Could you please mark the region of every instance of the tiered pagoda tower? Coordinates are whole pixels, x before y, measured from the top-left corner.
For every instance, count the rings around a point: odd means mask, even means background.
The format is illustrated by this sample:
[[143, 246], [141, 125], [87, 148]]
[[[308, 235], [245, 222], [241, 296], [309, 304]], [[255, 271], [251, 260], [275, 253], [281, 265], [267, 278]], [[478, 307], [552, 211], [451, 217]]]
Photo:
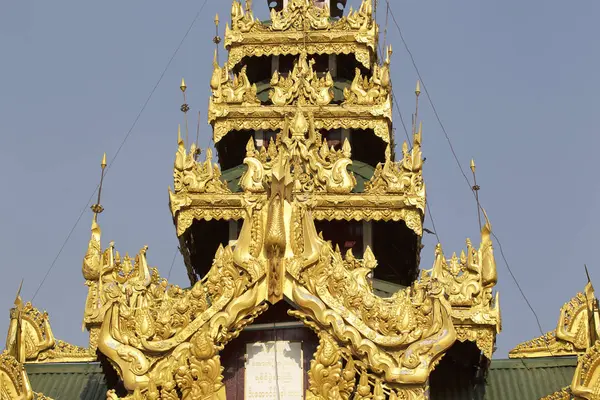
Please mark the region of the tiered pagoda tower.
[[12, 313], [6, 351], [0, 361], [0, 399], [32, 399], [35, 395], [23, 365], [82, 364], [101, 369], [105, 380], [102, 396], [111, 399], [463, 399], [483, 398], [486, 377], [500, 323], [496, 268], [487, 216], [478, 248], [467, 239], [466, 250], [447, 259], [438, 244], [432, 269], [419, 269], [426, 196], [422, 173], [421, 130], [415, 126], [411, 143], [403, 143], [396, 155], [392, 125], [391, 48], [380, 50], [372, 0], [363, 0], [359, 9], [344, 11], [345, 1], [269, 0], [270, 20], [262, 23], [253, 16], [252, 4], [234, 0], [224, 42], [229, 57], [221, 63], [215, 52], [208, 117], [212, 129], [216, 159], [208, 148], [202, 159], [197, 144], [179, 136], [175, 159], [173, 188], [169, 190], [170, 207], [191, 285], [187, 290], [170, 284], [148, 265], [146, 246], [133, 258], [120, 255], [112, 245], [101, 247], [101, 230], [94, 215], [91, 239], [81, 268], [89, 290], [83, 324], [91, 336], [87, 349], [54, 340], [47, 315], [18, 299]]

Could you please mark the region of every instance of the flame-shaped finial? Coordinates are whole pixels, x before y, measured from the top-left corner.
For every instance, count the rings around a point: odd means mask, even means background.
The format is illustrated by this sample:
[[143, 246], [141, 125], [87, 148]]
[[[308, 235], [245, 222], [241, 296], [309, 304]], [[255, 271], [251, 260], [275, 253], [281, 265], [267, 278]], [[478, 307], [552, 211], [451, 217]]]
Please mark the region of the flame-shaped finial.
[[184, 78], [182, 78], [180, 88], [182, 92], [185, 92], [187, 88], [186, 84], [185, 83]]
[[219, 17], [218, 12], [215, 16], [214, 20], [215, 26], [218, 26], [220, 21], [219, 22]]
[[475, 164], [474, 159], [471, 159], [470, 164], [470, 168], [473, 173], [475, 173], [476, 169], [476, 165]]
[[416, 95], [419, 96], [421, 92], [420, 84], [420, 80], [417, 80], [415, 92]]
[[101, 167], [102, 169], [106, 168], [107, 164], [106, 153], [104, 153], [103, 156], [101, 163]]

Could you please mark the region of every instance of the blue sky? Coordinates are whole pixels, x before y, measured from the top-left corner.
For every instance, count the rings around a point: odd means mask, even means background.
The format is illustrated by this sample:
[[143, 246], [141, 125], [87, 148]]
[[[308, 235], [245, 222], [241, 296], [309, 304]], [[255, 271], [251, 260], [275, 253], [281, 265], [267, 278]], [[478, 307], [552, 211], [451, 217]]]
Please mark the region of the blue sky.
[[[599, 235], [600, 210], [597, 172], [600, 54], [598, 50], [600, 5], [596, 0], [562, 1], [392, 1], [392, 8], [466, 173], [472, 156], [477, 160], [481, 199], [513, 271], [537, 313], [544, 331], [555, 328], [560, 306], [585, 285], [584, 262], [595, 280], [600, 283], [600, 270], [595, 252]], [[0, 242], [2, 277], [0, 332], [8, 330], [8, 312], [21, 279], [25, 279], [23, 299], [30, 300], [98, 182], [100, 157], [105, 150], [111, 160], [166, 64], [202, 4], [202, 0], [170, 2], [141, 0], [89, 2], [4, 1], [0, 14], [0, 49], [2, 56], [0, 80], [0, 170], [4, 189], [0, 202]], [[120, 251], [134, 254], [147, 243], [149, 262], [167, 276], [178, 242], [168, 207], [167, 187], [172, 184], [172, 167], [176, 146], [177, 124], [181, 122], [179, 80], [185, 76], [192, 115], [201, 111], [201, 146], [209, 144], [210, 127], [205, 123], [213, 49], [214, 15], [218, 11], [223, 22], [229, 19], [230, 1], [209, 0], [112, 167], [107, 172], [102, 202], [106, 210], [100, 217], [104, 246], [112, 239]], [[477, 243], [479, 238], [475, 204], [424, 93], [420, 108], [427, 189], [435, 224], [447, 256], [464, 248], [467, 236]], [[80, 265], [87, 246], [92, 214], [86, 211], [33, 304], [49, 312], [54, 333], [59, 338], [84, 346], [88, 336], [80, 330], [86, 291]], [[512, 280], [496, 246], [503, 325], [495, 357], [504, 357], [516, 343], [541, 335], [534, 318]], [[390, 18], [387, 43], [393, 43], [392, 78], [399, 105], [407, 122], [413, 109], [416, 73]], [[187, 282], [182, 258], [177, 254], [170, 280], [184, 286]], [[431, 268], [435, 237], [425, 235], [422, 267]], [[257, 15], [266, 17], [266, 2], [254, 1]], [[395, 117], [398, 142], [405, 138], [397, 113]], [[380, 6], [379, 21], [385, 23], [385, 7]], [[433, 228], [428, 217], [424, 226]]]

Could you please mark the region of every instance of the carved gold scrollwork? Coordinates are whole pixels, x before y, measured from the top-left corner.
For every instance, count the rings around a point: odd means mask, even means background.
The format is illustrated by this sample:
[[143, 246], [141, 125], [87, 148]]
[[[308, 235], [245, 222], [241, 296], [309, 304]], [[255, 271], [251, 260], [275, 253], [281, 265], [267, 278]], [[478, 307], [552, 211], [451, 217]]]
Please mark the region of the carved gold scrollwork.
[[376, 45], [378, 29], [373, 17], [372, 0], [364, 0], [358, 10], [350, 10], [348, 16], [335, 20], [330, 19], [329, 9], [315, 6], [311, 0], [291, 0], [284, 9], [278, 12], [272, 9], [270, 23], [262, 23], [254, 18], [251, 7], [244, 8], [240, 2], [236, 0], [232, 6], [232, 25], [226, 27], [224, 45], [229, 51], [228, 67], [232, 68], [247, 56], [267, 56], [287, 54], [298, 55], [304, 52], [311, 54], [354, 54], [357, 60], [366, 68], [370, 68]]
[[389, 70], [391, 49], [388, 53], [385, 63], [381, 66], [374, 64], [373, 71], [371, 78], [363, 77], [361, 73], [360, 68], [356, 68], [355, 76], [349, 88], [344, 88], [344, 96], [345, 100], [343, 104], [348, 105], [356, 104], [363, 105], [379, 105], [389, 101], [389, 97], [391, 88], [390, 69]]
[[178, 149], [176, 156], [174, 170], [174, 189], [176, 194], [183, 193], [231, 193], [225, 181], [221, 180], [221, 174], [220, 169], [217, 164], [212, 162], [212, 153], [211, 149], [207, 149], [205, 162], [201, 163], [197, 162], [195, 158], [197, 152], [196, 144], [192, 143], [189, 154], [187, 152], [183, 140], [178, 137]]
[[215, 49], [213, 65], [213, 73], [210, 83], [212, 91], [210, 102], [216, 104], [226, 103], [229, 104], [237, 104], [247, 106], [260, 106], [260, 101], [257, 97], [257, 89], [256, 84], [251, 84], [246, 73], [246, 66], [242, 67], [240, 72], [231, 77], [228, 67], [221, 68], [217, 61], [217, 54]]
[[302, 53], [296, 62], [292, 71], [288, 77], [281, 76], [278, 71], [275, 71], [270, 82], [272, 88], [269, 94], [269, 97], [275, 106], [281, 106], [289, 105], [295, 102], [302, 105], [310, 104], [319, 105], [327, 105], [333, 100], [334, 94], [332, 89], [333, 85], [333, 80], [331, 75], [328, 71], [323, 78], [319, 78], [313, 68], [315, 62], [314, 58], [307, 62], [307, 57], [306, 53]]
[[30, 382], [24, 367], [24, 365], [6, 351], [0, 353], [0, 399], [5, 400], [52, 400], [51, 398], [35, 392], [32, 390]]
[[541, 336], [520, 344], [509, 352], [509, 358], [540, 357], [583, 354], [591, 345], [590, 337], [597, 337], [595, 332], [600, 332], [600, 315], [595, 305], [597, 301], [591, 283], [587, 283], [584, 293], [579, 293], [568, 302], [561, 307], [560, 317], [556, 329]]

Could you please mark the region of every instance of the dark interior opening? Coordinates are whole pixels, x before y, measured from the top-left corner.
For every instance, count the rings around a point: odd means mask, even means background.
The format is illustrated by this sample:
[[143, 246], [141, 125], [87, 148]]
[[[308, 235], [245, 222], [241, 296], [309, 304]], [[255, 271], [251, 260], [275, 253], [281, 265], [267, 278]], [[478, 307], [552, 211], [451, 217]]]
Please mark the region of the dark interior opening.
[[343, 147], [342, 129], [329, 130], [331, 131], [321, 130], [320, 132], [323, 138], [325, 138], [327, 142], [329, 148], [334, 147], [335, 150], [339, 150]]
[[313, 54], [308, 56], [308, 60], [314, 59], [315, 60], [315, 64], [313, 66], [313, 70], [318, 73], [319, 77], [324, 76], [329, 70], [329, 55], [327, 54]]
[[188, 268], [188, 272], [190, 279], [192, 285], [199, 279], [205, 276], [212, 266], [214, 257], [219, 245], [226, 246], [229, 242], [229, 221], [223, 220], [212, 220], [208, 221], [202, 220], [199, 221], [195, 220], [187, 231], [180, 238], [181, 248], [184, 249], [184, 259]]
[[263, 56], [259, 57], [244, 57], [242, 61], [233, 68], [233, 72], [237, 74], [241, 71], [242, 66], [246, 65], [246, 73], [250, 82], [252, 84], [270, 80], [272, 75], [271, 72], [271, 56]]
[[483, 399], [485, 390], [485, 373], [489, 367], [489, 362], [486, 358], [482, 356], [480, 351], [474, 343], [469, 341], [465, 342], [456, 341], [432, 372], [430, 376], [430, 395], [431, 400], [442, 400], [450, 398], [479, 399]]
[[244, 131], [232, 131], [225, 135], [215, 146], [217, 151], [219, 163], [222, 171], [235, 167], [243, 163], [243, 161], [246, 155], [246, 145], [250, 138], [254, 136], [254, 131], [246, 130]]
[[374, 272], [374, 278], [381, 280], [406, 286], [410, 286], [417, 277], [420, 255], [420, 245], [421, 241], [420, 237], [416, 234], [402, 221], [391, 221], [387, 222], [383, 221], [372, 221], [372, 234], [373, 252], [378, 262], [378, 265]]
[[344, 80], [350, 81], [354, 80], [356, 73], [356, 67], [360, 68], [363, 77], [371, 77], [371, 72], [358, 62], [353, 54], [338, 54], [337, 57], [337, 80], [343, 81]]
[[324, 220], [322, 221], [315, 221], [315, 225], [317, 232], [322, 232], [323, 238], [328, 241], [331, 241], [334, 248], [338, 245], [343, 255], [351, 248], [353, 255], [359, 258], [362, 257], [364, 251], [363, 244], [363, 225], [362, 221], [336, 221], [338, 220], [328, 221]]
[[351, 130], [350, 137], [352, 152], [352, 159], [355, 160], [361, 161], [374, 167], [376, 167], [379, 162], [383, 163], [385, 160], [385, 152], [387, 145], [381, 138], [377, 137], [371, 129], [366, 130]]
[[298, 56], [292, 55], [280, 55], [279, 58], [278, 66], [277, 71], [278, 69], [279, 74], [286, 76], [292, 71], [295, 63], [298, 58]]

